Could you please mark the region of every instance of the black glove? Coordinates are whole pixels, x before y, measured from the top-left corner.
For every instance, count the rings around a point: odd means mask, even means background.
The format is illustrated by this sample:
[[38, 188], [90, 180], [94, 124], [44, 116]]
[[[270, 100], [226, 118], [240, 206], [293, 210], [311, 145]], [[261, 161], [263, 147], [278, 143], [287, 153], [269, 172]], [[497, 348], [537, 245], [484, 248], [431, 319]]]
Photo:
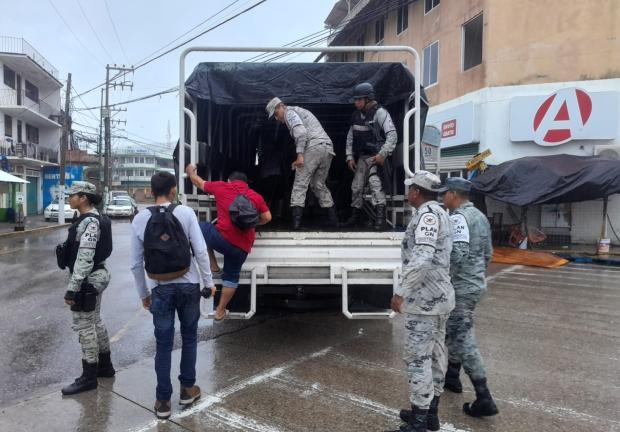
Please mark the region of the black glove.
[[64, 296], [64, 300], [75, 301], [76, 296], [76, 292], [75, 291], [67, 290]]

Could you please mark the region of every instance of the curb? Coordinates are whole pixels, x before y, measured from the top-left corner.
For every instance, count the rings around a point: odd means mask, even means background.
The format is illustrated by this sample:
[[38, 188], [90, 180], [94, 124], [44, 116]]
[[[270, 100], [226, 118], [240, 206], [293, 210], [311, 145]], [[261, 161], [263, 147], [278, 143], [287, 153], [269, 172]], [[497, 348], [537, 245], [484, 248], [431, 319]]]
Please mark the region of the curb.
[[16, 231], [10, 232], [0, 233], [0, 239], [5, 238], [19, 237], [21, 236], [33, 234], [41, 233], [67, 227], [71, 224], [67, 223], [62, 225], [53, 225], [23, 230], [25, 231]]

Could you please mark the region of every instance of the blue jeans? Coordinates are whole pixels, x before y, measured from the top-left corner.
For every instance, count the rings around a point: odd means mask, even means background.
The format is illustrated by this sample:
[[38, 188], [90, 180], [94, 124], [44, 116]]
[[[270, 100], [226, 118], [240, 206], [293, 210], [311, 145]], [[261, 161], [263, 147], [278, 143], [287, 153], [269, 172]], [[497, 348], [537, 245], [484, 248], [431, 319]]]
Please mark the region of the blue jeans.
[[224, 256], [224, 263], [222, 275], [223, 286], [229, 288], [237, 288], [239, 280], [241, 268], [246, 259], [248, 254], [243, 250], [229, 243], [210, 222], [200, 222], [199, 224], [204, 238], [208, 247], [218, 252]]
[[181, 327], [182, 349], [179, 380], [182, 386], [189, 387], [194, 386], [196, 375], [195, 368], [197, 352], [197, 328], [200, 315], [200, 284], [180, 283], [159, 285], [152, 290], [151, 296], [152, 302], [150, 310], [153, 316], [154, 330], [156, 341], [155, 369], [157, 377], [156, 400], [170, 400], [173, 391], [170, 378], [171, 362], [171, 352], [173, 348], [175, 329], [175, 311], [177, 312]]

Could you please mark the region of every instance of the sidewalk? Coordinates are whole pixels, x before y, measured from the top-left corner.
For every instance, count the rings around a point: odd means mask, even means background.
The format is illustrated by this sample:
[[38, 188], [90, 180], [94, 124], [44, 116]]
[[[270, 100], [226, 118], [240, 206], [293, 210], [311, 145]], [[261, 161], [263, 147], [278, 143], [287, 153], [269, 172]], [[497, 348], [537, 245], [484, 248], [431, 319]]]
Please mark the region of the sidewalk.
[[45, 221], [44, 215], [37, 215], [33, 216], [29, 216], [25, 218], [25, 231], [15, 231], [14, 228], [17, 224], [10, 222], [0, 222], [0, 238], [16, 236], [36, 232], [44, 232], [65, 227], [69, 225], [68, 223], [60, 226], [56, 220]]

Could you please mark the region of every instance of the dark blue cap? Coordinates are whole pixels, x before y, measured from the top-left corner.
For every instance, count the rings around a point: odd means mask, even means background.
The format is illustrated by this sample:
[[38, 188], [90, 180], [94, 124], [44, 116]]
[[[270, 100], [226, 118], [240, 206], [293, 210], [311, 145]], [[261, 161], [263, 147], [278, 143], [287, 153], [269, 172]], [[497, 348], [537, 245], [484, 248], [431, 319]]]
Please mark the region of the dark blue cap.
[[446, 180], [442, 186], [439, 190], [439, 193], [444, 193], [451, 190], [454, 191], [458, 191], [462, 192], [469, 193], [471, 189], [471, 182], [465, 179], [458, 177], [451, 177], [446, 179]]

